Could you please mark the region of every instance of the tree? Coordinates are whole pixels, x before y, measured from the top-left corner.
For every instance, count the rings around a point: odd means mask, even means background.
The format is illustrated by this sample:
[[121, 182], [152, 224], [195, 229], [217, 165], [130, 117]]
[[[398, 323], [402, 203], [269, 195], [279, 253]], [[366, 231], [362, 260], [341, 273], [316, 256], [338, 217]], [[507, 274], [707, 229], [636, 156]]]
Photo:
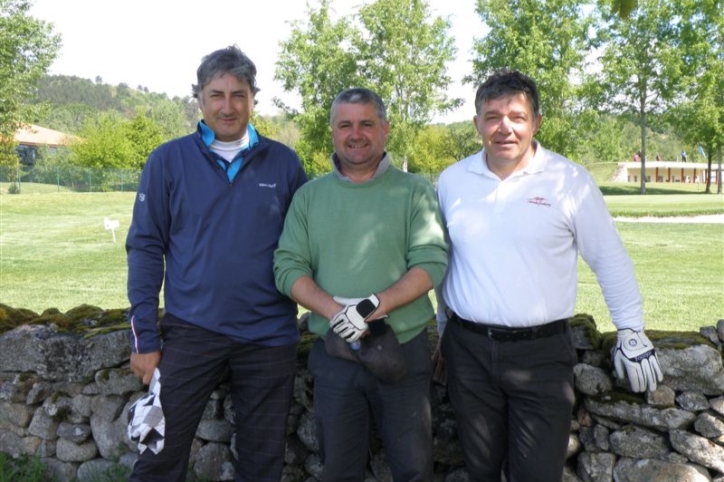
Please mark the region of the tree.
[[367, 85], [379, 93], [386, 102], [391, 125], [389, 150], [401, 157], [403, 169], [419, 132], [430, 121], [433, 114], [446, 112], [460, 105], [462, 99], [448, 99], [446, 92], [451, 81], [446, 64], [454, 59], [456, 51], [452, 37], [448, 36], [450, 21], [440, 17], [432, 18], [427, 0], [378, 0], [361, 8], [358, 15], [362, 26], [362, 35], [356, 38], [356, 48], [359, 54], [363, 76]]
[[0, 133], [4, 136], [12, 135], [20, 124], [25, 103], [33, 94], [37, 83], [56, 57], [60, 44], [60, 37], [53, 33], [51, 25], [28, 15], [31, 5], [29, 0], [0, 0]]
[[680, 30], [677, 52], [672, 61], [683, 75], [677, 77], [676, 90], [681, 93], [676, 99], [677, 104], [669, 113], [668, 117], [688, 143], [704, 147], [707, 158], [709, 175], [706, 180], [706, 192], [711, 193], [711, 176], [713, 156], [717, 151], [719, 159], [718, 193], [722, 193], [721, 172], [721, 151], [724, 144], [724, 48], [724, 16], [720, 0], [682, 0], [677, 4], [681, 17], [677, 23]]
[[333, 99], [341, 90], [360, 84], [356, 59], [351, 49], [351, 39], [358, 34], [347, 19], [333, 20], [330, 14], [331, 0], [321, 0], [318, 9], [308, 8], [308, 19], [306, 24], [297, 21], [293, 22], [290, 37], [280, 43], [281, 52], [276, 64], [275, 79], [282, 81], [284, 92], [296, 92], [301, 100], [301, 109], [295, 109], [278, 98], [274, 100], [276, 105], [292, 116], [299, 126], [302, 137], [295, 147], [301, 158], [308, 175], [312, 176], [329, 171], [329, 154], [331, 150], [331, 131], [329, 125], [329, 112]]
[[458, 160], [451, 155], [445, 148], [445, 143], [448, 130], [447, 126], [435, 125], [423, 127], [418, 133], [409, 156], [409, 171], [414, 173], [425, 174], [435, 174], [440, 172], [453, 163]]
[[126, 122], [116, 113], [109, 112], [100, 116], [97, 120], [88, 123], [81, 133], [81, 138], [71, 145], [71, 162], [77, 166], [95, 168], [127, 168], [134, 157], [134, 148], [131, 141], [127, 138], [125, 128], [119, 128]]
[[139, 111], [130, 122], [122, 123], [121, 130], [127, 140], [131, 143], [132, 155], [121, 167], [139, 170], [143, 168], [150, 153], [164, 141], [164, 131], [154, 118]]
[[456, 161], [469, 156], [481, 150], [482, 145], [472, 121], [458, 122], [447, 126], [446, 132], [442, 140], [442, 146], [444, 151]]
[[404, 163], [419, 129], [429, 121], [433, 113], [446, 111], [462, 101], [446, 99], [446, 89], [450, 82], [444, 65], [453, 58], [455, 49], [451, 38], [446, 36], [450, 22], [438, 18], [431, 21], [427, 2], [420, 0], [379, 0], [360, 9], [358, 16], [359, 28], [346, 18], [333, 21], [330, 15], [330, 0], [320, 0], [319, 9], [309, 9], [309, 19], [306, 25], [295, 22], [289, 39], [281, 43], [282, 51], [276, 66], [276, 79], [283, 81], [285, 92], [296, 92], [301, 99], [301, 109], [297, 111], [277, 99], [277, 105], [292, 115], [300, 127], [301, 138], [296, 147], [310, 176], [328, 171], [331, 133], [329, 126], [329, 111], [334, 97], [344, 89], [357, 86], [368, 87], [376, 91], [386, 102], [392, 126], [389, 149], [400, 156]]
[[672, 87], [678, 74], [675, 65], [675, 47], [678, 41], [675, 28], [679, 15], [677, 9], [670, 0], [641, 0], [628, 18], [622, 18], [614, 13], [600, 12], [599, 33], [604, 45], [604, 52], [601, 60], [602, 68], [592, 81], [599, 93], [599, 105], [608, 112], [627, 115], [636, 120], [640, 129], [641, 181], [640, 193], [645, 195], [646, 189], [645, 169], [647, 156], [646, 135], [650, 114], [662, 113], [667, 106], [667, 99], [671, 99], [674, 94]]
[[572, 79], [580, 74], [584, 66], [584, 53], [588, 47], [588, 30], [592, 20], [584, 13], [583, 0], [478, 0], [476, 10], [489, 29], [485, 37], [474, 40], [473, 73], [465, 80], [478, 84], [498, 69], [513, 69], [521, 71], [535, 80], [539, 88], [541, 110], [545, 118], [537, 137], [543, 145], [570, 157], [575, 152], [578, 127], [573, 123], [578, 95]]
[[47, 70], [56, 56], [60, 45], [60, 37], [53, 33], [51, 25], [27, 15], [31, 5], [29, 0], [0, 0], [0, 145], [0, 149], [4, 154], [0, 156], [0, 164], [11, 167], [19, 164], [19, 157], [13, 154], [15, 146], [13, 139], [14, 133], [21, 124], [25, 117], [29, 116], [27, 100], [32, 97], [38, 80]]

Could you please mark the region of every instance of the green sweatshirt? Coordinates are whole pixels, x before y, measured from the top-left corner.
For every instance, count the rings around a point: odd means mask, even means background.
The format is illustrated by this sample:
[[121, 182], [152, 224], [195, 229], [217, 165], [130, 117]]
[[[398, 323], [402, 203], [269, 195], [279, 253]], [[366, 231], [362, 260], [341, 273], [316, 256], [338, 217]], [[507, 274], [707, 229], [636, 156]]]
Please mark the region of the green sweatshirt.
[[[438, 204], [432, 185], [425, 179], [390, 166], [384, 174], [367, 182], [359, 184], [343, 181], [332, 173], [305, 184], [296, 193], [286, 217], [283, 232], [274, 257], [274, 270], [277, 289], [289, 296], [294, 283], [302, 276], [309, 276], [330, 295], [351, 298], [362, 298], [389, 288], [411, 268], [418, 267], [426, 271], [435, 287], [441, 282], [447, 267], [448, 249], [444, 236]], [[387, 320], [401, 343], [405, 343], [421, 332], [434, 315], [428, 296], [424, 296], [391, 312]], [[329, 321], [318, 314], [311, 314], [309, 325], [312, 332], [324, 336], [329, 328]]]

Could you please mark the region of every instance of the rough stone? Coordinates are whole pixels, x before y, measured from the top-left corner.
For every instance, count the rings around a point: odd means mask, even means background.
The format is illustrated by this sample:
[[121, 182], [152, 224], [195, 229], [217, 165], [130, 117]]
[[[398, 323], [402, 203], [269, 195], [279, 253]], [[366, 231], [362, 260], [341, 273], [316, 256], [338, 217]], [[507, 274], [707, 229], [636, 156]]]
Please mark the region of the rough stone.
[[64, 462], [54, 458], [47, 458], [45, 459], [40, 459], [46, 468], [46, 476], [55, 482], [73, 482], [77, 477], [77, 464], [68, 462]]
[[716, 327], [712, 326], [708, 326], [706, 327], [702, 327], [699, 332], [702, 336], [712, 342], [717, 348], [721, 348], [723, 342], [719, 338]]
[[91, 460], [99, 453], [96, 445], [92, 440], [79, 444], [74, 443], [64, 439], [57, 440], [56, 455], [59, 460], [66, 462], [83, 462]]
[[128, 330], [98, 335], [87, 339], [71, 335], [60, 334], [50, 326], [40, 325], [22, 325], [0, 336], [0, 365], [7, 371], [34, 372], [47, 381], [90, 381], [98, 369], [118, 366], [130, 357], [130, 347], [128, 343]]
[[704, 345], [696, 345], [681, 349], [664, 348], [656, 350], [664, 376], [666, 385], [677, 391], [684, 391], [688, 390], [701, 392], [707, 395], [718, 395], [724, 392], [724, 368], [721, 353], [714, 348]]
[[705, 412], [698, 415], [696, 420], [694, 423], [694, 429], [701, 435], [709, 439], [716, 439], [724, 435], [724, 421], [711, 413]]
[[49, 396], [54, 393], [52, 384], [47, 382], [39, 382], [34, 384], [27, 396], [26, 403], [30, 405], [41, 403]]
[[705, 467], [724, 473], [724, 448], [707, 439], [687, 432], [682, 430], [672, 430], [669, 434], [670, 441], [674, 449], [685, 456], [690, 460]]
[[299, 466], [303, 465], [303, 462], [310, 453], [296, 437], [288, 437], [285, 449], [285, 464]]
[[703, 469], [689, 465], [681, 464], [675, 464], [659, 460], [646, 459], [636, 460], [629, 458], [622, 458], [617, 463], [614, 469], [614, 480], [618, 481], [635, 482], [708, 482], [711, 480]]
[[217, 442], [228, 442], [231, 440], [232, 426], [225, 420], [201, 420], [196, 432], [196, 436], [203, 440]]
[[650, 430], [635, 426], [627, 426], [620, 430], [613, 432], [610, 437], [611, 451], [620, 456], [638, 459], [660, 458], [664, 456], [669, 450], [666, 440], [664, 436]]
[[622, 400], [616, 400], [611, 397], [603, 397], [599, 399], [587, 398], [584, 405], [589, 412], [623, 422], [633, 423], [661, 430], [681, 428], [686, 426], [693, 422], [695, 415], [682, 409], [672, 408], [661, 409], [638, 403], [632, 403]]
[[646, 392], [646, 402], [651, 405], [657, 407], [674, 407], [676, 392], [666, 385], [658, 385], [656, 390]]
[[53, 440], [57, 439], [57, 430], [59, 422], [48, 414], [44, 407], [38, 407], [35, 411], [33, 418], [28, 428], [28, 433], [35, 435], [44, 439]]
[[119, 476], [127, 476], [130, 472], [130, 468], [117, 464], [112, 461], [103, 459], [94, 459], [83, 463], [78, 467], [77, 476], [78, 482], [94, 482], [108, 480], [120, 480]]
[[77, 444], [84, 442], [91, 434], [91, 429], [89, 425], [85, 424], [77, 424], [65, 422], [61, 422], [57, 431], [57, 435], [61, 438]]
[[203, 476], [215, 481], [234, 481], [235, 467], [228, 446], [221, 444], [212, 442], [207, 444], [200, 448], [195, 457], [194, 466], [194, 471], [197, 476]]
[[[16, 374], [8, 379], [3, 379], [0, 385], [0, 400], [11, 402], [16, 402], [20, 403], [26, 400], [36, 380], [36, 377], [32, 375], [20, 375]], [[3, 366], [3, 356], [0, 352], [0, 366]], [[2, 344], [0, 344], [0, 350], [2, 350]], [[9, 370], [9, 368], [4, 368], [5, 370]]]
[[676, 397], [676, 402], [684, 409], [691, 412], [700, 412], [709, 408], [709, 403], [706, 397], [703, 393], [690, 391], [685, 391]]
[[575, 388], [586, 395], [598, 395], [612, 390], [613, 386], [613, 382], [611, 378], [605, 371], [600, 368], [585, 364], [581, 363], [574, 366], [575, 384]]
[[38, 453], [39, 449], [43, 443], [43, 439], [35, 436], [30, 436], [22, 438], [22, 445], [21, 452], [26, 455], [35, 455]]
[[27, 428], [33, 416], [33, 412], [32, 408], [20, 403], [0, 402], [0, 423], [10, 423], [17, 426]]
[[581, 451], [582, 445], [580, 439], [576, 433], [572, 433], [569, 437], [566, 454], [566, 461], [572, 457], [577, 454]]
[[13, 457], [17, 457], [21, 455], [22, 451], [22, 437], [11, 431], [4, 429], [0, 429], [0, 452], [2, 452], [10, 455]]
[[305, 471], [310, 474], [313, 478], [317, 480], [321, 480], [323, 471], [323, 465], [319, 456], [316, 452], [308, 457], [305, 461]]
[[715, 398], [709, 400], [710, 408], [717, 413], [721, 415], [724, 415], [724, 395], [723, 397], [719, 397]]
[[102, 457], [108, 459], [113, 459], [123, 454], [127, 447], [126, 443], [127, 439], [126, 432], [126, 416], [118, 417], [121, 412], [124, 405], [124, 399], [118, 396], [103, 396], [101, 395], [94, 398], [92, 404], [94, 412], [90, 419], [90, 425], [94, 440]]
[[615, 455], [608, 453], [592, 453], [584, 452], [579, 456], [578, 461], [577, 475], [584, 482], [591, 482], [608, 481], [612, 480], [615, 461]]
[[143, 390], [143, 384], [140, 378], [134, 374], [127, 368], [120, 369], [116, 368], [110, 368], [97, 371], [95, 375], [95, 380], [99, 394], [108, 395], [123, 395], [127, 393], [137, 392]]
[[375, 480], [378, 481], [387, 481], [392, 482], [392, 475], [391, 470], [387, 462], [386, 457], [384, 451], [376, 452], [371, 458], [370, 463], [371, 470]]
[[308, 412], [300, 418], [299, 426], [297, 429], [296, 434], [305, 447], [312, 452], [319, 452], [319, 443], [316, 436], [316, 427], [313, 412]]
[[587, 452], [605, 452], [609, 451], [609, 429], [599, 424], [597, 424], [592, 427], [581, 427], [579, 434], [579, 438], [584, 447]]
[[445, 477], [444, 482], [472, 482], [467, 471], [464, 467], [451, 472]]

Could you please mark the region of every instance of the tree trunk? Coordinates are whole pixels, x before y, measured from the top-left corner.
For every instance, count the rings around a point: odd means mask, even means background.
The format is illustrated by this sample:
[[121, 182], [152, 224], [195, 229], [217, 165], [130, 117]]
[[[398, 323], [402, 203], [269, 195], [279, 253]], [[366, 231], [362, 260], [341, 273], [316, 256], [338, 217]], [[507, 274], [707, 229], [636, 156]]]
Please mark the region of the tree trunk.
[[[717, 194], [722, 194], [722, 146], [720, 143], [717, 150], [718, 154], [718, 161], [717, 182]], [[711, 171], [709, 171], [709, 177], [711, 177]]]

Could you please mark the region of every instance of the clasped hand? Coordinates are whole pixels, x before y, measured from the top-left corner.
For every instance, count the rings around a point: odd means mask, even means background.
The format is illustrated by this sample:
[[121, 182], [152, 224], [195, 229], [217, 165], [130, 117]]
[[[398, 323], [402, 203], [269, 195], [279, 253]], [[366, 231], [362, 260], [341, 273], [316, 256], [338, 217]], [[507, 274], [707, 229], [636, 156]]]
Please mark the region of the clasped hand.
[[336, 302], [344, 305], [344, 308], [330, 320], [330, 325], [333, 331], [348, 342], [351, 343], [358, 340], [368, 329], [366, 321], [377, 309], [380, 303], [379, 299], [374, 293], [366, 298], [357, 298], [353, 299], [338, 297], [333, 297]]

